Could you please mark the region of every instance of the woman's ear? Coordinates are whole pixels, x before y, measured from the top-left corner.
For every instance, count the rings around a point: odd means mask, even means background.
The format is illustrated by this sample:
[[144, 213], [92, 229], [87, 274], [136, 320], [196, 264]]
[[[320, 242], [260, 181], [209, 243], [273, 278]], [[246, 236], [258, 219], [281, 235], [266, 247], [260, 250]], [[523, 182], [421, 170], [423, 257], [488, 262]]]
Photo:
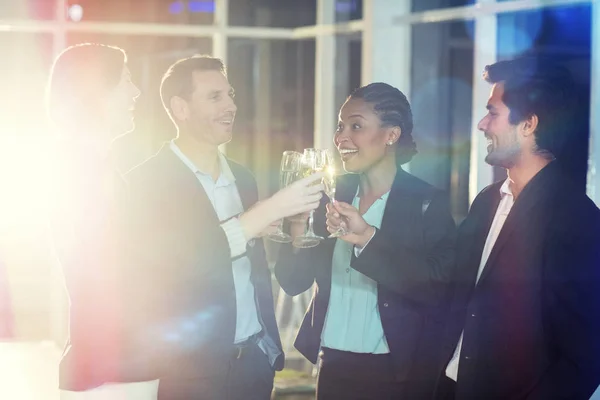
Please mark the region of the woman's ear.
[[388, 131], [388, 134], [386, 144], [390, 146], [396, 143], [399, 139], [401, 135], [401, 128], [397, 126], [394, 127]]

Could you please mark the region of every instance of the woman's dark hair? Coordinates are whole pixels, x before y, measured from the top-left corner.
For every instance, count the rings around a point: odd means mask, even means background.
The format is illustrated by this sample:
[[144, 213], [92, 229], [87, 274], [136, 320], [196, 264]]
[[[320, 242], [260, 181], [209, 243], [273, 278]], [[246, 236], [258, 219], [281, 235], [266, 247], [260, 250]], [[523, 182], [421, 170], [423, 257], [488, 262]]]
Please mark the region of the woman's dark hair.
[[352, 92], [349, 98], [359, 98], [372, 105], [381, 122], [381, 127], [391, 127], [398, 126], [401, 130], [401, 134], [396, 143], [396, 164], [400, 166], [410, 161], [417, 152], [417, 148], [412, 136], [413, 124], [413, 119], [410, 105], [405, 95], [398, 89], [386, 83], [373, 83], [359, 88]]
[[48, 112], [51, 120], [61, 128], [81, 128], [76, 126], [67, 127], [68, 124], [76, 124], [74, 116], [80, 116], [79, 120], [93, 123], [95, 119], [102, 118], [98, 113], [99, 99], [109, 90], [118, 85], [122, 76], [122, 72], [127, 60], [126, 53], [120, 48], [106, 45], [91, 43], [83, 43], [65, 49], [56, 59], [51, 70], [46, 99]]
[[509, 122], [515, 125], [534, 115], [538, 116], [538, 125], [534, 134], [538, 151], [555, 157], [559, 155], [563, 148], [570, 132], [573, 128], [573, 120], [577, 105], [574, 82], [568, 70], [550, 61], [530, 56], [507, 61], [502, 61], [486, 66], [484, 73], [484, 79], [490, 83], [497, 83], [502, 82], [504, 86], [503, 102], [510, 109]]

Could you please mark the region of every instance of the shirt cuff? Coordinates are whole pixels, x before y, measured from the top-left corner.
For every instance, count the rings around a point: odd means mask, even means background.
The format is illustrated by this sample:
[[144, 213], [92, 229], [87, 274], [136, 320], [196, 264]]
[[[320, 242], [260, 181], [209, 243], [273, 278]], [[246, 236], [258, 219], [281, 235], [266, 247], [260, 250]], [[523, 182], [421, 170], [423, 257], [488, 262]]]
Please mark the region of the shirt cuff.
[[228, 241], [231, 253], [231, 257], [234, 258], [241, 255], [246, 252], [246, 237], [240, 222], [238, 218], [232, 218], [222, 223], [221, 226], [225, 233]]
[[365, 244], [363, 247], [354, 246], [354, 250], [356, 258], [357, 256], [358, 258], [364, 249], [365, 249], [372, 239], [377, 231], [377, 228], [375, 228], [374, 232], [367, 242]]

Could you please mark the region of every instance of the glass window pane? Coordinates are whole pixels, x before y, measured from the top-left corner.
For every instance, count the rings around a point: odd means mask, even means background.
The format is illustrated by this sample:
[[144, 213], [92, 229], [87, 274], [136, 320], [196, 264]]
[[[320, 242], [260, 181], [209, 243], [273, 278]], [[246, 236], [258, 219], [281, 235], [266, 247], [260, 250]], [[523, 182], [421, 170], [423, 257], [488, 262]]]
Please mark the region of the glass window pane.
[[[228, 73], [229, 79], [236, 93], [237, 112], [232, 141], [227, 145], [227, 155], [250, 168], [256, 177], [261, 197], [266, 197], [278, 190], [279, 182], [278, 178], [281, 155], [286, 149], [300, 151], [304, 148], [311, 147], [313, 142], [315, 81], [315, 40], [295, 41], [237, 39], [231, 39], [229, 43], [228, 58]], [[273, 243], [265, 240], [268, 258], [274, 261]]]
[[55, 0], [14, 0], [8, 1], [0, 1], [0, 19], [28, 19], [49, 20], [54, 18], [56, 11], [56, 4]]
[[294, 0], [230, 0], [229, 11], [229, 24], [232, 26], [254, 26], [284, 28], [291, 28], [301, 26], [310, 26], [316, 24], [316, 9], [317, 0], [304, 0], [300, 1]]
[[139, 22], [168, 23], [179, 24], [211, 25], [214, 20], [215, 3], [211, 0], [150, 0], [146, 1], [134, 0], [68, 0], [67, 18], [73, 22], [82, 21]]
[[336, 22], [345, 22], [353, 20], [358, 20], [362, 19], [363, 0], [335, 0]]
[[[573, 6], [553, 7], [498, 15], [498, 39], [497, 46], [499, 59], [509, 59], [522, 55], [532, 54], [558, 62], [570, 69], [577, 83], [577, 92], [581, 106], [578, 109], [578, 115], [563, 156], [559, 159], [570, 172], [580, 186], [585, 189], [588, 153], [590, 98], [591, 16], [591, 4]], [[505, 176], [501, 169], [495, 172], [498, 179]]]
[[419, 24], [412, 27], [413, 42], [412, 57], [411, 100], [414, 118], [414, 136], [419, 152], [410, 164], [411, 172], [432, 184], [451, 193], [453, 212], [458, 221], [466, 215], [468, 208], [468, 190], [472, 101], [473, 59], [473, 21], [430, 24]]
[[280, 156], [284, 150], [299, 150], [312, 146], [314, 119], [315, 40], [295, 41], [232, 39], [229, 43], [229, 79], [236, 92], [236, 103], [238, 107], [233, 139], [227, 148], [228, 154], [251, 168], [255, 173], [263, 194], [268, 195], [277, 190]]
[[429, 11], [433, 10], [440, 9], [470, 5], [475, 4], [476, 0], [412, 0], [412, 11], [415, 12]]

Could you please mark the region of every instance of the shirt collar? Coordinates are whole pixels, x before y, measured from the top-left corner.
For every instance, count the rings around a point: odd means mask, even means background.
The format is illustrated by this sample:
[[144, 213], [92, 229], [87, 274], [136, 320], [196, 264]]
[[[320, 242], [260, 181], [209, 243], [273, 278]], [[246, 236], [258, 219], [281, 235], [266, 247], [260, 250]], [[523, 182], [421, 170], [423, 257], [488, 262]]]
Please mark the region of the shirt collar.
[[[217, 182], [221, 181], [224, 184], [230, 184], [235, 182], [235, 177], [229, 165], [225, 156], [219, 151], [218, 154], [220, 166], [220, 174]], [[182, 161], [186, 166], [196, 174], [207, 176], [209, 175], [198, 168], [181, 150], [175, 143], [174, 141], [170, 141], [169, 145], [171, 149]]]
[[510, 180], [507, 178], [501, 186], [499, 190], [501, 198], [505, 196], [505, 195], [509, 195], [512, 197], [513, 195], [509, 185], [510, 185]]
[[[375, 200], [377, 201], [382, 200], [386, 201], [389, 196], [390, 192], [390, 190], [389, 190], [377, 199]], [[355, 196], [355, 197], [360, 199], [360, 186], [358, 186], [357, 189]]]

